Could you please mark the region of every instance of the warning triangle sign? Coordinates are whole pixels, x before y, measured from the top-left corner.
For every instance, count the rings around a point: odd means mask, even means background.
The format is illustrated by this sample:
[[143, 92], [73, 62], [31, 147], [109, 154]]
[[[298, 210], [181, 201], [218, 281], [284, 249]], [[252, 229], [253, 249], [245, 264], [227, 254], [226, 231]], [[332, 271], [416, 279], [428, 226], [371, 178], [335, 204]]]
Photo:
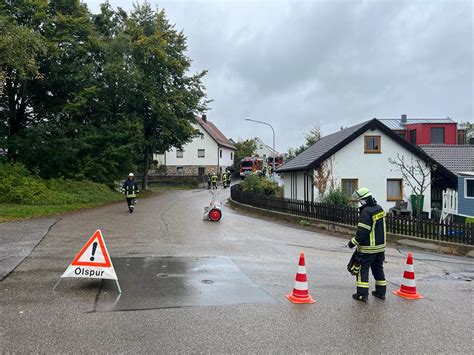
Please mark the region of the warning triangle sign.
[[101, 231], [97, 230], [85, 245], [82, 249], [76, 256], [70, 265], [77, 266], [87, 266], [106, 267], [110, 267], [111, 265], [110, 259], [105, 245]]
[[77, 277], [96, 278], [118, 280], [114, 269], [102, 234], [100, 230], [97, 230], [88, 241], [81, 250], [75, 257], [67, 269], [61, 277]]

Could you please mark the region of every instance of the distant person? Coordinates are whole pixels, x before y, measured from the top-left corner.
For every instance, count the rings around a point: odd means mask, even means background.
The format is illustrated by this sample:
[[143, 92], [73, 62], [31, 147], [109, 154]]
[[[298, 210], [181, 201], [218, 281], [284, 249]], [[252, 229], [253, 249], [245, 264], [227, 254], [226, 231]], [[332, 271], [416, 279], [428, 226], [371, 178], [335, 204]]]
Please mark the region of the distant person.
[[224, 173], [223, 171], [222, 178], [223, 187], [226, 188], [228, 183], [228, 175], [226, 170]]
[[134, 174], [130, 173], [127, 180], [123, 183], [122, 189], [126, 197], [127, 203], [129, 210], [130, 213], [132, 213], [136, 202], [136, 198], [139, 191], [138, 187], [134, 179]]
[[213, 189], [217, 189], [217, 187], [218, 177], [216, 173], [213, 173], [211, 177], [211, 181], [212, 187]]
[[385, 257], [386, 237], [385, 232], [386, 228], [385, 213], [381, 206], [377, 204], [368, 188], [363, 187], [355, 191], [352, 197], [358, 200], [360, 213], [359, 221], [356, 236], [351, 239], [348, 244], [351, 249], [356, 245], [360, 260], [360, 270], [357, 276], [357, 292], [351, 296], [358, 301], [367, 302], [369, 289], [369, 269], [371, 269], [375, 280], [375, 291], [372, 291], [372, 295], [382, 300], [385, 300], [386, 290], [386, 282], [384, 274], [383, 265]]
[[208, 189], [211, 189], [211, 175], [209, 172], [207, 176], [207, 181]]

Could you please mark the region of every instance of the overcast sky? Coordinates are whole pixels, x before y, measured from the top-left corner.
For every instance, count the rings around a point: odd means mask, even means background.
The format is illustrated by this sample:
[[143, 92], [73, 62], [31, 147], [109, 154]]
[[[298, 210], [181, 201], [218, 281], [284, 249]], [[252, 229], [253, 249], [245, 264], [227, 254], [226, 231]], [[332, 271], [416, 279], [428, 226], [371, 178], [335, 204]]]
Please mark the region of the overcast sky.
[[[244, 121], [246, 117], [269, 122], [276, 130], [276, 149], [283, 152], [304, 142], [304, 135], [312, 126], [320, 126], [323, 136], [336, 131], [341, 126], [349, 126], [374, 118], [396, 118], [405, 113], [410, 117], [451, 117], [457, 121], [474, 121], [473, 32], [474, 9], [472, 0], [447, 0], [309, 1], [189, 1], [150, 1], [152, 5], [164, 8], [171, 23], [184, 32], [188, 39], [188, 54], [193, 60], [193, 71], [208, 69], [209, 73], [204, 80], [209, 98], [213, 100], [208, 118], [218, 126], [226, 136], [235, 140], [259, 136], [270, 146], [272, 141], [271, 129], [266, 126]], [[109, 0], [112, 6], [132, 10], [132, 0]], [[101, 0], [84, 0], [94, 14], [98, 12]]]

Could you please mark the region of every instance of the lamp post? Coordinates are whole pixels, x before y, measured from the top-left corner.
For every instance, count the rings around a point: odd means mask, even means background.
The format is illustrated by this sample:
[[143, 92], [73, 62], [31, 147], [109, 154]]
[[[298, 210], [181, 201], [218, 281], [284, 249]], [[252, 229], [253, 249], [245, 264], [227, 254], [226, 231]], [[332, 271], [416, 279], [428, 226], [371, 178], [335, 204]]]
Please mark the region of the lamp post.
[[275, 133], [274, 129], [269, 123], [251, 119], [247, 118], [244, 120], [263, 124], [269, 126], [272, 130], [273, 134], [272, 161], [272, 178], [274, 181], [275, 165]]

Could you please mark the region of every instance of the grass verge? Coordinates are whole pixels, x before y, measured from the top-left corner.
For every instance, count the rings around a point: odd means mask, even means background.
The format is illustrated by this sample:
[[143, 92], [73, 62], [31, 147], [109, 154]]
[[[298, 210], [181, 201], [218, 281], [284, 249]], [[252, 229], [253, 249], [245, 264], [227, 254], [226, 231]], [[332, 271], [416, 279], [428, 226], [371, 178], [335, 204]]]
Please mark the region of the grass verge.
[[0, 204], [0, 223], [5, 222], [22, 219], [29, 218], [40, 217], [63, 213], [73, 211], [94, 207], [101, 205], [103, 203], [88, 203], [84, 204], [78, 203], [77, 204], [55, 205], [33, 205], [11, 204]]
[[[14, 204], [0, 203], [0, 223], [30, 218], [35, 218], [76, 211], [100, 206], [116, 202], [125, 202], [125, 198], [123, 194], [116, 192], [112, 192], [106, 196], [108, 197], [102, 197], [101, 202], [85, 203], [53, 204], [40, 205], [30, 204]], [[145, 190], [140, 192], [138, 199], [146, 198], [158, 195], [158, 192], [153, 190]]]

